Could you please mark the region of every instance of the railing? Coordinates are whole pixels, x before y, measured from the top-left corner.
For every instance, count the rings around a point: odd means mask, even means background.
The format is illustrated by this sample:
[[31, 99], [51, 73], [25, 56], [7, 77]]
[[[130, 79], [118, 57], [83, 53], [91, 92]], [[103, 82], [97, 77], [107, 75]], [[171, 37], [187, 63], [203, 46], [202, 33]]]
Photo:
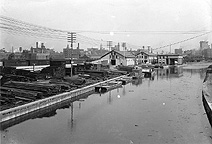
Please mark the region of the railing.
[[115, 78], [114, 78], [104, 81], [97, 83], [92, 85], [86, 86], [82, 88], [59, 94], [43, 99], [39, 100], [29, 103], [19, 106], [5, 110], [1, 111], [0, 114], [0, 123], [4, 122], [17, 117], [31, 112], [40, 109], [53, 105], [60, 102], [71, 98], [75, 98], [81, 95], [89, 92], [95, 90], [95, 86], [108, 82], [114, 80], [118, 79], [123, 77], [124, 76], [120, 76]]

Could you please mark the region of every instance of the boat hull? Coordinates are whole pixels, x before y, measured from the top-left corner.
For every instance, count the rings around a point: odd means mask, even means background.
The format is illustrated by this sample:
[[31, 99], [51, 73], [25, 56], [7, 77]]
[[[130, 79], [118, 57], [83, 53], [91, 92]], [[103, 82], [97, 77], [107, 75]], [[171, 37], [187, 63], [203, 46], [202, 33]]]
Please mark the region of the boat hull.
[[154, 76], [155, 72], [156, 71], [151, 71], [153, 72], [143, 72], [144, 74], [145, 79], [146, 78], [150, 78]]
[[202, 99], [204, 108], [208, 118], [209, 122], [212, 128], [212, 110], [209, 105], [206, 99], [205, 98], [203, 91], [202, 93]]
[[105, 84], [96, 86], [95, 88], [95, 92], [102, 93], [104, 93], [114, 89], [122, 86], [122, 82], [119, 82], [115, 83], [111, 83], [113, 84], [109, 83], [110, 85]]

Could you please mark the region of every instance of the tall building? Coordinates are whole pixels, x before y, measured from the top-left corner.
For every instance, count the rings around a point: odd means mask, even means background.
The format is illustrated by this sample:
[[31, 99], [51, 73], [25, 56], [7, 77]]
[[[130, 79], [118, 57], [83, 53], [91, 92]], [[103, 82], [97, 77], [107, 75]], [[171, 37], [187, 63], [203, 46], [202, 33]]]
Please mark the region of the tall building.
[[175, 49], [175, 54], [182, 54], [183, 53], [182, 48], [178, 48], [180, 49]]
[[200, 41], [200, 50], [208, 49], [209, 48], [208, 41]]
[[202, 52], [203, 57], [206, 59], [211, 59], [212, 57], [212, 49], [208, 48], [209, 49], [204, 49]]
[[79, 59], [80, 55], [80, 53], [79, 44], [77, 48], [78, 49], [73, 49], [69, 48], [69, 45], [67, 45], [67, 47], [63, 49], [63, 53], [65, 58], [68, 58]]

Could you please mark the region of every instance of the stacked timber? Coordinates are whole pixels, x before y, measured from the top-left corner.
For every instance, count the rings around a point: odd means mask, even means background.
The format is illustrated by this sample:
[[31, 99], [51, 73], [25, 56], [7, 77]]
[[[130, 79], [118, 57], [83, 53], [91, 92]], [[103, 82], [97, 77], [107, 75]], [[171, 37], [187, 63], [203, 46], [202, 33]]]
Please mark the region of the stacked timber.
[[16, 68], [12, 67], [0, 67], [0, 73], [1, 75], [6, 74], [15, 74]]
[[60, 86], [62, 91], [65, 91], [63, 92], [73, 90], [77, 88], [77, 86], [73, 85], [69, 84], [71, 83], [65, 82], [63, 80], [59, 79], [52, 79], [48, 82], [51, 84], [55, 84]]
[[0, 91], [0, 102], [1, 106], [4, 105], [11, 103], [14, 99], [15, 98], [9, 98], [11, 97], [7, 98], [1, 95], [5, 94], [5, 92]]
[[6, 92], [8, 93], [7, 96], [12, 96], [19, 99], [27, 100], [27, 99], [31, 101], [31, 100], [33, 101], [37, 99], [41, 99], [43, 96], [44, 95], [40, 92], [26, 90], [13, 88], [5, 87], [0, 87], [0, 91], [2, 92]]
[[61, 92], [61, 87], [59, 85], [53, 84], [43, 83], [45, 84], [40, 83], [36, 83], [24, 82], [11, 81], [7, 82], [2, 86], [7, 87], [19, 89], [34, 91], [42, 92], [45, 97], [53, 95]]
[[82, 85], [86, 83], [85, 79], [80, 77], [76, 75], [76, 76], [69, 77], [65, 77], [63, 78], [65, 82], [67, 82], [71, 84], [78, 85]]
[[2, 76], [1, 80], [1, 84], [2, 86], [5, 82], [10, 81], [18, 81], [25, 82], [34, 81], [34, 79], [27, 77], [19, 75], [7, 74], [6, 74]]
[[36, 81], [38, 76], [37, 77], [38, 74], [34, 72], [32, 72], [28, 70], [20, 69], [16, 69], [15, 72], [16, 75], [19, 75], [27, 77], [33, 80], [34, 81]]
[[133, 72], [131, 71], [135, 68], [132, 66], [130, 66], [118, 65], [116, 68], [120, 71]]

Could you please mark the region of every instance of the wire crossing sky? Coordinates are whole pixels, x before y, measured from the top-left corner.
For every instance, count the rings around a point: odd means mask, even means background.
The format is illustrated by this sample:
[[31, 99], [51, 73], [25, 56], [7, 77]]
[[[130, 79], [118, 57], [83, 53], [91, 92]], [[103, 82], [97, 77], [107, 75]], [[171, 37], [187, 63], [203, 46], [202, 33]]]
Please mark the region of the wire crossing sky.
[[171, 45], [175, 48], [181, 47], [185, 50], [188, 49], [199, 48], [199, 40], [207, 40], [210, 44], [212, 40], [211, 32], [212, 28], [212, 5], [210, 0], [177, 0], [100, 0], [102, 1], [94, 0], [38, 0], [1, 0], [1, 15], [0, 20], [1, 40], [0, 47], [2, 48], [11, 49], [12, 46], [17, 47], [22, 46], [26, 49], [34, 45], [35, 41], [40, 41], [45, 43], [47, 47], [53, 48], [58, 51], [61, 51], [67, 44], [67, 32], [77, 32], [77, 43], [80, 43], [81, 48], [85, 49], [89, 47], [100, 47], [101, 43], [105, 49], [107, 46], [107, 41], [113, 41], [113, 45], [117, 45], [119, 43], [126, 42], [129, 49], [137, 49], [143, 46], [150, 46], [156, 50], [165, 50], [169, 51], [167, 47]]

